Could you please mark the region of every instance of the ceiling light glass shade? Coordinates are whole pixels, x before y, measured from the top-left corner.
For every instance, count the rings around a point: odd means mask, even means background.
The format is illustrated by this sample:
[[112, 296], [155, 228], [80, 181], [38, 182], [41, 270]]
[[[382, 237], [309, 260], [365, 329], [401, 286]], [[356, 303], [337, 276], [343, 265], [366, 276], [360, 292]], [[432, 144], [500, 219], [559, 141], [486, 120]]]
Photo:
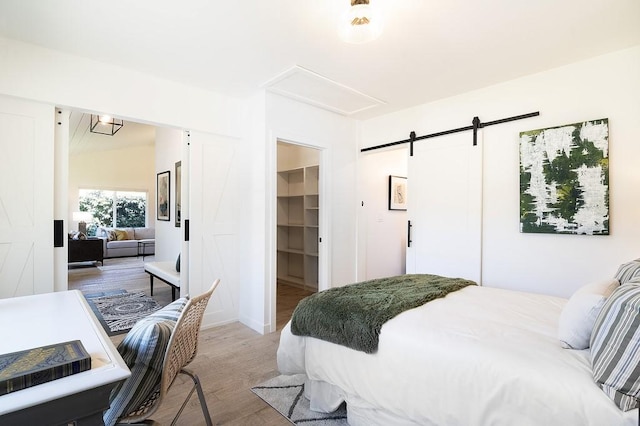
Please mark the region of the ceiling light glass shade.
[[122, 119], [117, 119], [107, 115], [98, 116], [98, 115], [91, 114], [90, 131], [92, 133], [102, 134], [112, 136], [123, 127], [124, 123]]
[[382, 32], [383, 27], [381, 17], [376, 8], [370, 5], [368, 0], [352, 0], [350, 7], [343, 16], [340, 29], [340, 37], [345, 41], [349, 43], [359, 44], [369, 42], [378, 38]]

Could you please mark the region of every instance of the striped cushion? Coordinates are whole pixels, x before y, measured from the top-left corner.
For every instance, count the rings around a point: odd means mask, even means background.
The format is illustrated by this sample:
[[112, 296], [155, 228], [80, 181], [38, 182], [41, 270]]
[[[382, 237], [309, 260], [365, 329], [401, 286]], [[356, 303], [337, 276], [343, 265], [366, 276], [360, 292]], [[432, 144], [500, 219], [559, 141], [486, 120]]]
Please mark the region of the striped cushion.
[[160, 384], [162, 366], [167, 345], [176, 322], [187, 302], [187, 298], [181, 298], [137, 322], [118, 346], [118, 351], [131, 371], [131, 376], [122, 383], [116, 386], [110, 396], [110, 408], [105, 413], [103, 417], [105, 425], [110, 426], [114, 425], [118, 419], [139, 407], [153, 392]]
[[597, 317], [591, 339], [592, 368], [595, 380], [609, 397], [624, 411], [637, 407], [640, 396], [640, 282], [631, 282], [621, 286], [610, 296]]
[[622, 285], [630, 281], [634, 278], [640, 277], [640, 260], [635, 260], [623, 264], [619, 267], [617, 273], [616, 271], [615, 277]]
[[184, 297], [176, 300], [159, 310], [151, 314], [144, 319], [156, 318], [165, 319], [175, 321], [178, 319], [188, 301], [189, 300]]

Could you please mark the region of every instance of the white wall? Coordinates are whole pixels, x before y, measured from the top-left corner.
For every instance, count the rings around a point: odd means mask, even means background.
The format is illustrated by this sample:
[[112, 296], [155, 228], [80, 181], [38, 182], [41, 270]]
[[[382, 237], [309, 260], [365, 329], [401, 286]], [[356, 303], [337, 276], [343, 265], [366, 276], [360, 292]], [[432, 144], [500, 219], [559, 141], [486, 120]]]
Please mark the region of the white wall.
[[[640, 46], [555, 69], [367, 121], [362, 125], [362, 147], [406, 139], [411, 129], [421, 135], [468, 125], [476, 115], [484, 122], [540, 110], [539, 117], [484, 128], [484, 146], [482, 272], [484, 285], [567, 296], [580, 286], [592, 281], [613, 276], [619, 264], [638, 257], [640, 201], [635, 195], [640, 184], [640, 169], [637, 165], [640, 149], [637, 139], [640, 132], [640, 101]], [[548, 127], [600, 118], [610, 118], [610, 236], [584, 236], [537, 234], [523, 234], [519, 232], [519, 164], [518, 135], [521, 131]]]
[[[4, 38], [0, 38], [0, 94], [12, 96], [47, 105], [70, 109], [110, 113], [131, 121], [230, 136], [239, 139], [248, 138], [246, 117], [247, 101], [229, 97], [217, 93], [162, 79], [152, 75]], [[249, 268], [258, 270], [264, 266], [264, 257], [244, 259]], [[220, 300], [230, 310], [238, 312], [238, 304], [233, 301]], [[155, 170], [151, 169], [149, 176], [153, 181], [151, 188], [155, 193]], [[56, 283], [56, 289], [66, 288], [66, 283]], [[243, 171], [251, 165], [249, 161], [241, 165]], [[240, 282], [228, 282], [227, 285], [242, 286]], [[238, 264], [224, 265], [235, 270]], [[65, 219], [68, 213], [54, 219]], [[95, 84], [96, 80], [110, 84]], [[214, 295], [213, 299], [220, 299], [220, 295]], [[179, 60], [179, 58], [167, 58], [167, 60]], [[264, 279], [259, 284], [264, 288]], [[263, 309], [258, 312], [258, 316], [263, 313]], [[53, 274], [46, 269], [44, 273]], [[249, 291], [255, 290], [249, 285]]]
[[[242, 135], [246, 124], [242, 119], [246, 105], [244, 101], [194, 87], [159, 78], [152, 75], [5, 38], [0, 37], [0, 93], [58, 106], [81, 110], [111, 113], [124, 119], [150, 124], [157, 124], [229, 135]], [[95, 84], [96, 80], [109, 84]], [[167, 58], [167, 60], [179, 60], [179, 58]]]
[[158, 261], [175, 261], [181, 250], [181, 227], [176, 227], [175, 222], [176, 208], [175, 210], [176, 189], [175, 163], [182, 160], [182, 131], [180, 130], [160, 127], [156, 129], [156, 140], [155, 161], [154, 170], [151, 174], [154, 183], [152, 191], [156, 191], [156, 179], [157, 173], [168, 171], [170, 172], [170, 221], [165, 221], [157, 220], [157, 215], [151, 216], [151, 222], [155, 228], [156, 237], [155, 252], [155, 259]]
[[[634, 159], [639, 157], [640, 145], [633, 143], [639, 133], [639, 102], [640, 48], [635, 48], [404, 111], [365, 122], [362, 127], [363, 146], [404, 139], [412, 129], [419, 135], [468, 124], [475, 114], [485, 121], [536, 110], [543, 114], [538, 118], [485, 129], [486, 151], [483, 262], [485, 284], [565, 294], [588, 279], [609, 276], [621, 261], [638, 257], [636, 250], [640, 229], [635, 225], [640, 209], [633, 195], [640, 181]], [[325, 217], [322, 250], [326, 250], [329, 275], [326, 279], [335, 287], [357, 280], [357, 212], [361, 201], [356, 188], [359, 155], [354, 120], [275, 95], [260, 92], [248, 100], [236, 99], [138, 72], [11, 40], [0, 38], [0, 93], [55, 106], [116, 114], [126, 119], [229, 136], [242, 140], [237, 173], [242, 194], [239, 214], [241, 227], [240, 264], [227, 266], [239, 269], [240, 305], [229, 307], [240, 312], [240, 319], [253, 328], [263, 330], [271, 327], [270, 307], [273, 302], [270, 280], [275, 277], [275, 264], [268, 254], [274, 241], [270, 219], [275, 220], [275, 198], [276, 140], [280, 138], [322, 148], [323, 174], [328, 199], [321, 201], [331, 213]], [[518, 166], [517, 135], [519, 131], [608, 116], [611, 127], [611, 237], [525, 235], [518, 233]], [[107, 81], [111, 84], [97, 85], [93, 81]]]
[[125, 149], [77, 154], [69, 157], [68, 212], [69, 230], [77, 230], [78, 223], [72, 221], [72, 213], [78, 210], [78, 189], [102, 189], [132, 191], [142, 191], [147, 192], [148, 209], [147, 214], [147, 224], [152, 227], [155, 219], [155, 185], [154, 146], [135, 146]]
[[[274, 151], [276, 139], [308, 145], [322, 150], [321, 157], [321, 180], [326, 186], [327, 200], [319, 200], [326, 209], [322, 210], [330, 216], [326, 218], [329, 223], [321, 224], [322, 245], [329, 247], [330, 275], [328, 282], [331, 287], [352, 283], [356, 278], [357, 267], [355, 258], [357, 226], [356, 216], [357, 196], [356, 188], [357, 170], [356, 122], [352, 119], [304, 104], [273, 94], [267, 94], [267, 120], [268, 148]], [[275, 182], [275, 165], [271, 165], [272, 175], [268, 171], [268, 178]], [[275, 195], [271, 203], [275, 203]]]
[[240, 222], [244, 225], [238, 229], [239, 238], [238, 242], [239, 252], [242, 253], [238, 267], [239, 287], [238, 319], [244, 324], [261, 333], [270, 331], [270, 308], [273, 296], [269, 290], [269, 279], [274, 265], [267, 263], [267, 222], [266, 197], [267, 185], [266, 181], [267, 153], [265, 140], [266, 124], [266, 94], [262, 90], [248, 100], [244, 120], [247, 124], [248, 133], [246, 142], [239, 147], [237, 160], [246, 167], [242, 173], [238, 173], [239, 180], [238, 184], [240, 196], [238, 202], [240, 208], [238, 214]]
[[250, 99], [247, 115], [251, 136], [243, 150], [248, 170], [241, 178], [244, 197], [240, 214], [247, 217], [242, 221], [248, 225], [243, 231], [248, 238], [242, 238], [244, 258], [256, 260], [252, 268], [242, 265], [241, 276], [240, 321], [261, 332], [267, 332], [275, 329], [275, 233], [276, 229], [275, 212], [277, 156], [277, 141], [282, 140], [321, 149], [321, 180], [326, 185], [325, 192], [327, 198], [319, 201], [325, 207], [326, 217], [320, 219], [320, 225], [323, 230], [320, 251], [320, 270], [325, 262], [328, 272], [322, 279], [331, 286], [343, 285], [354, 281], [356, 276], [356, 168], [357, 146], [354, 120], [273, 94], [261, 92]]
[[389, 176], [407, 176], [407, 166], [408, 150], [404, 145], [394, 149], [379, 151], [370, 151], [361, 155], [359, 161], [359, 198], [361, 202], [359, 208], [359, 241], [358, 254], [362, 270], [358, 279], [363, 280], [404, 274], [406, 270], [407, 224], [407, 211], [388, 210], [388, 190]]

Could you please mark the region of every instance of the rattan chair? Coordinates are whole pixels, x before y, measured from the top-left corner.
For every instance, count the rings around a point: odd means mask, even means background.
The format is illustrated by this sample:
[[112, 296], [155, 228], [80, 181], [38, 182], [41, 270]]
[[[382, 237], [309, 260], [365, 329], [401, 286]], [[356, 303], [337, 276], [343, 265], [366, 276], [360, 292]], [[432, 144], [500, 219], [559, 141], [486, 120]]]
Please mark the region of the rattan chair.
[[195, 390], [197, 390], [198, 396], [205, 420], [208, 426], [212, 425], [212, 423], [200, 381], [196, 374], [185, 368], [194, 358], [197, 352], [199, 332], [204, 312], [210, 298], [220, 281], [218, 278], [213, 284], [209, 290], [203, 294], [189, 300], [185, 306], [177, 321], [168, 343], [164, 358], [160, 384], [150, 397], [138, 408], [118, 420], [118, 424], [148, 424], [149, 417], [154, 414], [165, 397], [174, 380], [179, 373], [189, 376], [193, 380], [193, 385], [182, 405], [171, 424], [174, 425]]

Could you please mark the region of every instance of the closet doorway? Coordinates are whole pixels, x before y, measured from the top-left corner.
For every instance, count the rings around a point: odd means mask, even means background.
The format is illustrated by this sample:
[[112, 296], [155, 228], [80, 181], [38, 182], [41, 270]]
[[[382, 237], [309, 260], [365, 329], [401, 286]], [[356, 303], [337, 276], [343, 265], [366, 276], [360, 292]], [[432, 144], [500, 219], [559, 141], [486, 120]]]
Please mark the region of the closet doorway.
[[320, 150], [281, 141], [277, 141], [277, 191], [276, 268], [277, 304], [276, 327], [279, 331], [289, 319], [299, 300], [318, 291], [320, 258], [319, 254], [321, 205], [320, 200]]

